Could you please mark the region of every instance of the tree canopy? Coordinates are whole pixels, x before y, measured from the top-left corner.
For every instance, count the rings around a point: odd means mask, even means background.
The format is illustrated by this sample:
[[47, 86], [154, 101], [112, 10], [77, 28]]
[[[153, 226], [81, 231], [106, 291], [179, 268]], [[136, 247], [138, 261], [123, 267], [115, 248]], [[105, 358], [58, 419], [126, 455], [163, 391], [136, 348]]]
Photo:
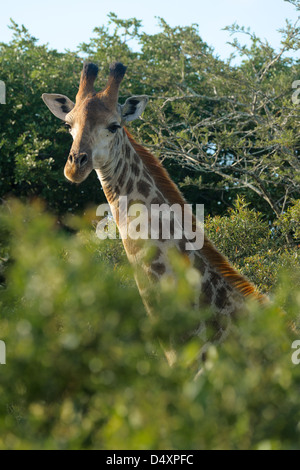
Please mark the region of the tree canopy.
[[[62, 170], [70, 145], [69, 139], [57, 120], [50, 114], [41, 101], [42, 92], [56, 92], [65, 94], [73, 99], [76, 93], [83, 60], [94, 60], [100, 67], [99, 89], [104, 85], [110, 62], [120, 60], [129, 67], [121, 91], [121, 101], [133, 94], [148, 94], [150, 103], [140, 122], [131, 125], [139, 141], [149, 148], [161, 159], [190, 202], [204, 202], [208, 214], [223, 214], [240, 193], [270, 220], [280, 216], [299, 196], [299, 106], [292, 102], [293, 84], [300, 76], [300, 62], [289, 55], [299, 47], [300, 31], [299, 26], [288, 23], [281, 31], [281, 49], [277, 51], [253, 33], [235, 24], [227, 28], [233, 35], [233, 55], [239, 56], [238, 66], [231, 58], [226, 61], [220, 59], [202, 39], [197, 25], [171, 28], [163, 19], [159, 19], [160, 32], [152, 35], [143, 32], [141, 22], [135, 18], [123, 20], [111, 12], [107, 26], [96, 27], [89, 43], [80, 44], [76, 52], [59, 53], [45, 45], [40, 45], [24, 26], [19, 26], [12, 21], [13, 38], [10, 44], [0, 44], [0, 77], [7, 85], [7, 104], [0, 107], [0, 172], [0, 194], [2, 198], [8, 194], [26, 197], [37, 195], [46, 200], [50, 208], [57, 212], [73, 211], [103, 199], [94, 176], [78, 188], [66, 183]], [[243, 45], [235, 37], [240, 32], [250, 37], [250, 45]], [[134, 42], [135, 48], [129, 46]]]

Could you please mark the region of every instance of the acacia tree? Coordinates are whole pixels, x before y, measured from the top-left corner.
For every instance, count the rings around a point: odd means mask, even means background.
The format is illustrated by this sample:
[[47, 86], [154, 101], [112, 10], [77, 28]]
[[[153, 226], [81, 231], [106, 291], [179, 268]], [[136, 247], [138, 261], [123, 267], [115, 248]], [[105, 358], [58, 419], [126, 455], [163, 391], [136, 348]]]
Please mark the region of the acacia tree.
[[[231, 65], [231, 60], [223, 63], [185, 41], [178, 53], [178, 60], [183, 70], [175, 79], [171, 91], [155, 97], [151, 111], [156, 117], [156, 124], [149, 124], [146, 117], [140, 134], [147, 134], [153, 148], [159, 155], [181, 164], [197, 173], [197, 178], [186, 177], [185, 185], [199, 185], [201, 189], [212, 188], [221, 192], [223, 198], [230, 197], [238, 191], [246, 194], [248, 199], [272, 218], [280, 216], [300, 193], [299, 120], [299, 104], [292, 102], [293, 84], [300, 76], [300, 65], [298, 61], [285, 57], [285, 53], [297, 50], [300, 42], [300, 27], [287, 23], [286, 28], [282, 30], [282, 47], [278, 53], [269, 44], [262, 41], [254, 34], [236, 25], [226, 28], [234, 34], [241, 33], [249, 34], [251, 41], [250, 47], [241, 45], [235, 38], [232, 44], [242, 58], [240, 66]], [[179, 39], [180, 32], [179, 28], [172, 30], [166, 26], [165, 33]]]
[[[243, 45], [235, 38], [231, 45], [240, 57], [239, 65], [233, 65], [234, 54], [228, 61], [221, 61], [200, 37], [197, 25], [171, 28], [163, 19], [159, 20], [161, 30], [158, 34], [148, 35], [142, 32], [140, 22], [134, 19], [121, 20], [111, 13], [110, 22], [115, 28], [113, 32], [104, 27], [95, 29], [96, 37], [88, 44], [81, 45], [81, 51], [87, 53], [90, 58], [106, 66], [107, 57], [111, 58], [113, 52], [130, 66], [129, 78], [125, 81], [122, 89], [125, 96], [134, 93], [146, 93], [152, 98], [141, 122], [133, 125], [139, 139], [147, 144], [161, 158], [190, 200], [204, 199], [209, 210], [215, 212], [213, 201], [218, 199], [230, 205], [238, 193], [244, 193], [249, 201], [271, 219], [279, 217], [300, 194], [299, 157], [299, 106], [292, 102], [293, 84], [300, 76], [299, 61], [291, 58], [289, 54], [299, 48], [300, 28], [287, 22], [282, 31], [281, 49], [277, 52], [267, 43], [248, 30], [235, 24], [227, 29], [234, 35], [241, 33], [250, 36], [250, 46]], [[140, 44], [140, 53], [132, 53], [129, 47], [132, 38]]]
[[[299, 105], [292, 103], [293, 83], [300, 77], [299, 62], [288, 55], [299, 47], [299, 27], [288, 23], [282, 31], [282, 47], [278, 52], [251, 32], [234, 25], [227, 29], [234, 34], [243, 33], [250, 36], [250, 46], [243, 46], [235, 38], [232, 45], [241, 57], [239, 65], [234, 65], [231, 59], [225, 62], [216, 57], [213, 50], [201, 39], [197, 25], [171, 28], [163, 19], [159, 20], [160, 32], [151, 36], [143, 32], [141, 22], [134, 18], [123, 20], [111, 12], [107, 26], [95, 27], [94, 36], [87, 44], [80, 44], [78, 51], [86, 59], [95, 61], [101, 67], [97, 87], [104, 85], [109, 63], [114, 60], [122, 60], [129, 68], [122, 87], [121, 101], [133, 94], [148, 94], [151, 99], [142, 120], [132, 124], [132, 132], [161, 159], [190, 202], [205, 202], [208, 214], [223, 214], [236, 198], [237, 192], [244, 195], [248, 201], [271, 220], [281, 215], [299, 196]], [[1, 158], [0, 197], [11, 191], [17, 195], [42, 195], [55, 210], [62, 212], [70, 208], [82, 207], [91, 201], [100, 202], [102, 196], [95, 179], [89, 179], [80, 189], [68, 185], [64, 180], [61, 169], [69, 148], [69, 142], [60, 125], [44, 108], [40, 98], [41, 92], [60, 92], [75, 97], [82, 60], [77, 53], [52, 51], [46, 46], [39, 46], [26, 29], [13, 24], [15, 35], [11, 44], [0, 44], [0, 60], [1, 76], [9, 85], [8, 105], [0, 107], [0, 146]]]

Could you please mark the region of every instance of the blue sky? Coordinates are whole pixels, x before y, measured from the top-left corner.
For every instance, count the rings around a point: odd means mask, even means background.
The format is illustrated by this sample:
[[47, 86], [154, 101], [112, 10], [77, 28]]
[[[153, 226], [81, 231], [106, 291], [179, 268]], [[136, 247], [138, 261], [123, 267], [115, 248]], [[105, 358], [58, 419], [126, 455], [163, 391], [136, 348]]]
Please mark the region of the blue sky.
[[50, 47], [63, 51], [65, 49], [76, 50], [76, 46], [82, 42], [87, 42], [93, 34], [93, 28], [107, 23], [107, 15], [111, 10], [121, 18], [135, 17], [142, 20], [144, 32], [150, 34], [158, 31], [156, 15], [162, 17], [172, 26], [178, 25], [183, 26], [197, 23], [203, 40], [214, 47], [215, 51], [223, 58], [227, 58], [232, 50], [226, 42], [230, 40], [230, 34], [221, 28], [234, 22], [249, 27], [256, 32], [259, 37], [267, 39], [276, 49], [280, 45], [279, 40], [280, 36], [277, 30], [285, 24], [285, 18], [296, 21], [298, 14], [293, 6], [283, 0], [137, 0], [114, 0], [113, 2], [101, 0], [54, 0], [50, 1], [32, 0], [2, 0], [0, 7], [0, 42], [8, 42], [11, 37], [11, 32], [8, 27], [10, 16], [19, 24], [24, 24], [33, 36], [38, 37], [41, 43], [49, 43]]

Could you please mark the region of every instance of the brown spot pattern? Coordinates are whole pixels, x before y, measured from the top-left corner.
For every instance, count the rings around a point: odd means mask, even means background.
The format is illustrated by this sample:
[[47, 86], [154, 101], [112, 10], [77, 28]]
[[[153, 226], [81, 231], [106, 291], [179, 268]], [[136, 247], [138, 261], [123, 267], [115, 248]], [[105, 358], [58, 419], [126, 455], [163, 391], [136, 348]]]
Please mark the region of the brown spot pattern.
[[202, 286], [202, 291], [205, 295], [210, 302], [212, 298], [212, 293], [213, 293], [211, 285], [210, 280], [208, 280], [204, 282]]
[[147, 170], [145, 168], [143, 171], [143, 177], [145, 177], [148, 181], [152, 183], [152, 181], [153, 181], [151, 176]]
[[196, 253], [194, 262], [194, 266], [203, 276], [204, 274], [206, 269], [206, 265], [202, 258], [197, 254]]
[[152, 270], [157, 273], [157, 274], [162, 275], [165, 273], [166, 269], [165, 265], [161, 263], [155, 262], [157, 263], [152, 263], [151, 266]]
[[125, 157], [128, 161], [130, 159], [131, 151], [130, 147], [127, 145], [126, 144], [125, 153]]
[[151, 204], [156, 204], [161, 205], [163, 204], [163, 200], [157, 197], [154, 197], [151, 202]]
[[227, 292], [224, 286], [223, 286], [217, 290], [216, 298], [215, 303], [216, 307], [220, 309], [224, 308], [225, 305], [228, 304]]
[[139, 176], [140, 171], [139, 166], [135, 163], [134, 162], [131, 166], [131, 170], [134, 176], [137, 177]]
[[121, 158], [120, 158], [117, 163], [115, 169], [115, 174], [121, 170], [123, 162]]
[[119, 178], [118, 181], [119, 187], [120, 185], [121, 189], [124, 184], [126, 179], [128, 167], [127, 163], [125, 162], [123, 169]]
[[132, 192], [133, 188], [133, 179], [130, 177], [126, 185], [126, 194], [130, 194]]
[[138, 166], [140, 162], [140, 160], [139, 156], [135, 153], [134, 152], [133, 159], [134, 161]]
[[210, 271], [209, 275], [210, 281], [210, 282], [213, 286], [217, 286], [218, 283], [221, 282], [222, 278], [220, 274], [219, 274], [214, 271]]
[[149, 196], [151, 187], [150, 186], [148, 183], [143, 180], [142, 180], [137, 183], [137, 189], [139, 193], [140, 193], [147, 198]]

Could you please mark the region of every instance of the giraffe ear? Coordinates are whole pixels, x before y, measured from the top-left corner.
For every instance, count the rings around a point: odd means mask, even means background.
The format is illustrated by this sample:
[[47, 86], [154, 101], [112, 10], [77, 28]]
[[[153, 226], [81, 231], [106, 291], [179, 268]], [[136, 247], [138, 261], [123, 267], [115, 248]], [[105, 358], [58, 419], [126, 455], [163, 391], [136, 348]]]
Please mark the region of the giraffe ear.
[[55, 116], [64, 121], [66, 116], [74, 107], [75, 106], [73, 102], [67, 97], [63, 95], [59, 94], [49, 94], [43, 93], [42, 98], [45, 103], [50, 110]]
[[121, 108], [121, 114], [123, 123], [124, 122], [129, 122], [134, 120], [138, 118], [143, 112], [148, 102], [148, 98], [145, 94], [140, 96], [133, 96], [127, 99], [125, 103]]

